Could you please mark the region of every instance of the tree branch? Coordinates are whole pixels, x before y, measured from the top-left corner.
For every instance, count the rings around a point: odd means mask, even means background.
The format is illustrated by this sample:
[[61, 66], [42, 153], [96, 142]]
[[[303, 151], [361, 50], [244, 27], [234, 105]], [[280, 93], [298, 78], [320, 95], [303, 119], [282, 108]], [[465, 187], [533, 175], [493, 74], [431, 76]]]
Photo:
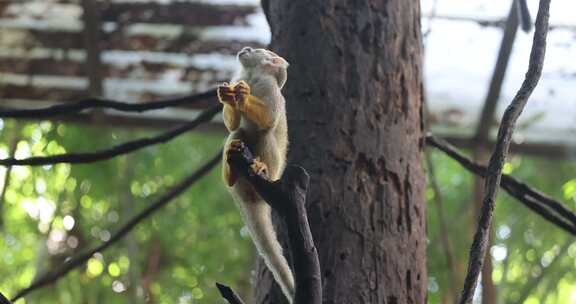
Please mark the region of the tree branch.
[[97, 98], [89, 98], [74, 103], [53, 105], [53, 106], [36, 109], [6, 109], [0, 110], [0, 118], [34, 118], [36, 119], [69, 114], [77, 113], [90, 108], [107, 108], [125, 112], [141, 112], [191, 104], [207, 99], [216, 97], [216, 90], [211, 90], [206, 92], [188, 96], [141, 103], [129, 103]]
[[156, 136], [127, 142], [108, 149], [94, 152], [82, 153], [75, 153], [55, 155], [42, 157], [32, 157], [24, 159], [6, 158], [8, 159], [0, 159], [0, 165], [7, 166], [21, 166], [25, 165], [34, 166], [39, 166], [52, 164], [65, 163], [75, 164], [82, 163], [90, 163], [112, 158], [120, 155], [127, 154], [140, 149], [150, 146], [166, 142], [182, 134], [195, 128], [203, 123], [210, 121], [215, 115], [221, 111], [222, 105], [217, 105], [204, 111], [194, 120], [174, 129]]
[[485, 144], [488, 138], [494, 122], [496, 110], [501, 94], [503, 82], [507, 72], [511, 54], [517, 34], [519, 18], [518, 15], [518, 0], [512, 0], [512, 2], [506, 22], [497, 58], [491, 78], [477, 127], [475, 135], [475, 142], [479, 144]]
[[225, 285], [219, 283], [215, 283], [222, 297], [227, 300], [229, 304], [244, 304], [244, 303], [240, 297], [229, 287]]
[[221, 152], [219, 152], [204, 164], [196, 171], [166, 192], [165, 194], [127, 222], [114, 233], [109, 240], [86, 252], [75, 256], [69, 259], [59, 268], [45, 274], [38, 278], [27, 287], [19, 291], [12, 299], [13, 302], [26, 295], [34, 290], [53, 283], [65, 275], [72, 270], [82, 265], [97, 252], [102, 252], [127, 234], [137, 225], [157, 211], [182, 193], [198, 180], [205, 175], [221, 161]]
[[1, 292], [0, 295], [0, 304], [11, 304], [11, 303]]
[[[560, 202], [537, 190], [509, 175], [503, 174], [499, 185], [510, 195], [515, 198], [521, 203], [546, 219], [553, 224], [558, 226], [571, 234], [576, 235], [576, 214], [569, 210]], [[460, 163], [466, 169], [472, 173], [484, 177], [486, 176], [487, 168], [473, 161], [469, 158], [465, 156], [454, 147], [445, 141], [429, 134], [426, 138], [427, 145], [437, 148], [453, 159]]]
[[529, 9], [528, 8], [526, 0], [518, 0], [518, 12], [520, 19], [522, 28], [524, 32], [528, 33], [532, 28], [532, 20]]
[[294, 303], [303, 304], [322, 304], [322, 290], [319, 260], [316, 248], [314, 244], [307, 217], [305, 204], [307, 191], [309, 183], [309, 175], [302, 167], [294, 166], [288, 166], [280, 180], [271, 182], [265, 177], [255, 174], [250, 166], [253, 162], [253, 156], [247, 147], [243, 145], [241, 150], [228, 150], [228, 163], [250, 183], [258, 193], [286, 222], [290, 247], [292, 252], [296, 285], [296, 291]]
[[541, 75], [544, 61], [548, 28], [549, 10], [550, 0], [541, 0], [536, 19], [536, 26], [528, 70], [525, 79], [516, 95], [504, 113], [498, 133], [496, 145], [490, 159], [485, 180], [485, 194], [482, 204], [476, 233], [471, 247], [467, 274], [459, 304], [471, 304], [479, 275], [487, 249], [489, 234], [489, 228], [491, 224], [495, 201], [502, 174], [502, 169], [507, 156], [515, 124], [536, 85]]

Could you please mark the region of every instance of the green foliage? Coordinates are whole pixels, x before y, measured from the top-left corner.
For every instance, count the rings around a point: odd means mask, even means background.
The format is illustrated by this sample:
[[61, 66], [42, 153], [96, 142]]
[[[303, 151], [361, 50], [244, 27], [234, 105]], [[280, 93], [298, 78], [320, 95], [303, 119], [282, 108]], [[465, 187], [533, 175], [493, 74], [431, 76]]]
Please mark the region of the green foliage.
[[[166, 144], [145, 149], [129, 155], [92, 164], [70, 166], [65, 164], [34, 168], [14, 166], [2, 213], [3, 222], [0, 241], [0, 290], [9, 295], [26, 286], [37, 276], [60, 265], [68, 257], [109, 239], [114, 231], [182, 178], [192, 172], [220, 149], [222, 134], [190, 133]], [[238, 212], [221, 182], [218, 169], [201, 179], [186, 192], [138, 226], [130, 235], [107, 250], [92, 257], [85, 266], [70, 273], [54, 285], [33, 292], [20, 303], [144, 303], [144, 297], [154, 299], [156, 303], [217, 303], [221, 300], [213, 283], [220, 281], [233, 285], [246, 295], [253, 253]], [[5, 120], [1, 136], [0, 157], [8, 157], [10, 138], [17, 136], [19, 140], [16, 157], [63, 153], [69, 151], [80, 152], [106, 148], [134, 138], [149, 136], [155, 132], [139, 130], [129, 131], [111, 128], [56, 124], [50, 122], [18, 124]], [[6, 175], [2, 168], [0, 179]]]
[[[576, 300], [576, 274], [571, 270], [575, 269], [576, 247], [574, 237], [553, 225], [519, 203], [501, 190], [498, 196], [493, 225], [494, 229], [494, 238], [490, 252], [494, 266], [492, 275], [497, 291], [498, 303], [568, 304]], [[476, 217], [474, 213], [473, 176], [439, 151], [433, 151], [432, 156], [447, 218], [448, 233], [455, 259], [457, 283], [455, 287], [457, 293], [461, 290], [463, 277], [466, 271], [468, 252], [476, 224]], [[570, 162], [523, 156], [515, 156], [505, 166], [505, 171], [552, 196], [560, 200], [571, 210], [576, 210], [576, 165]], [[428, 249], [429, 289], [429, 303], [448, 303], [452, 292], [446, 260], [446, 251], [440, 240], [441, 233], [437, 215], [437, 204], [433, 201], [434, 193], [430, 186], [427, 191], [429, 244]]]
[[[35, 168], [13, 167], [1, 212], [3, 223], [0, 232], [0, 290], [9, 296], [26, 286], [37, 276], [63, 263], [67, 257], [107, 240], [116, 229], [215, 153], [223, 141], [222, 134], [190, 133], [166, 144], [148, 148], [129, 155], [92, 164], [71, 166], [65, 164]], [[247, 299], [253, 250], [235, 206], [222, 185], [219, 170], [215, 170], [198, 182], [184, 194], [142, 223], [128, 236], [107, 250], [92, 257], [85, 266], [71, 272], [55, 284], [35, 291], [19, 303], [143, 303], [145, 298], [152, 299], [157, 303], [222, 303], [213, 284], [218, 281], [231, 285]], [[534, 304], [569, 303], [574, 300], [576, 287], [576, 246], [573, 238], [518, 203], [501, 191], [498, 197], [494, 223], [495, 230], [491, 253], [494, 264], [492, 277], [497, 287], [499, 303], [516, 303], [525, 297], [525, 302]], [[428, 239], [429, 303], [449, 303], [450, 296], [461, 288], [475, 222], [473, 191], [474, 177], [440, 152], [433, 152], [432, 156], [443, 202], [456, 270], [457, 283], [451, 291], [445, 248], [442, 243], [433, 188], [427, 189], [428, 211]], [[8, 157], [12, 138], [18, 139], [16, 157], [96, 150], [116, 145], [130, 139], [146, 136], [159, 131], [127, 130], [81, 125], [3, 121], [0, 137], [0, 157]], [[576, 167], [573, 163], [517, 156], [504, 166], [506, 171], [564, 202], [573, 211], [576, 206]], [[4, 183], [5, 170], [0, 168], [0, 185]]]

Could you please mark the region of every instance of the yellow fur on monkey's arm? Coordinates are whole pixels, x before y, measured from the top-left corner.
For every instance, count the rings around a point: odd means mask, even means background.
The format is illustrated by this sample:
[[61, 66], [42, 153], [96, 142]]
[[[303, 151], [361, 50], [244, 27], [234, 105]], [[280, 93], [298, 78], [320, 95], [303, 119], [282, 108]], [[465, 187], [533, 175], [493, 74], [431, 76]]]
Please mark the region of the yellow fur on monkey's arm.
[[232, 106], [228, 104], [224, 104], [223, 113], [223, 117], [225, 126], [226, 126], [229, 131], [233, 131], [237, 130], [240, 124], [241, 118], [240, 112], [232, 107]]
[[252, 95], [247, 95], [239, 110], [246, 114], [247, 118], [256, 123], [260, 128], [265, 129], [270, 129], [273, 125], [273, 120], [269, 113], [267, 106], [263, 101], [256, 97]]
[[274, 122], [272, 117], [270, 117], [270, 112], [267, 104], [255, 96], [251, 95], [251, 90], [248, 84], [244, 81], [239, 81], [234, 87], [234, 92], [237, 99], [237, 109], [245, 114], [247, 118], [257, 124], [260, 128], [264, 129], [268, 129], [272, 127]]

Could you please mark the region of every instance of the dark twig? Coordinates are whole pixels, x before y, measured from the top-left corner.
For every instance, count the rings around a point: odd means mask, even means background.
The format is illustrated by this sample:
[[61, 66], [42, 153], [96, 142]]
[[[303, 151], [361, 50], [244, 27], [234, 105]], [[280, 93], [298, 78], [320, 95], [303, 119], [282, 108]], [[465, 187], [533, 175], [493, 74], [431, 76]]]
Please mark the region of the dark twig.
[[[576, 236], [576, 215], [571, 211], [558, 202], [544, 194], [532, 189], [525, 184], [508, 176], [503, 176], [502, 182], [501, 184], [503, 189], [507, 191], [509, 194], [517, 199], [530, 209], [539, 214], [550, 222], [555, 224], [566, 231]], [[552, 209], [552, 211], [546, 208]]]
[[550, 0], [541, 0], [536, 20], [536, 26], [528, 70], [525, 79], [516, 95], [504, 113], [498, 133], [496, 143], [489, 163], [485, 180], [485, 193], [480, 212], [477, 229], [470, 251], [468, 270], [459, 304], [468, 304], [472, 301], [478, 278], [487, 249], [490, 227], [498, 188], [502, 174], [502, 170], [509, 148], [514, 127], [517, 120], [537, 84], [542, 72], [546, 46], [546, 38], [548, 30], [549, 8]]
[[479, 144], [484, 144], [488, 139], [491, 128], [495, 119], [495, 114], [498, 102], [500, 98], [503, 82], [507, 72], [511, 54], [517, 34], [518, 26], [518, 0], [512, 0], [512, 2], [506, 22], [497, 58], [491, 78], [477, 127], [475, 137], [475, 141]]
[[0, 304], [11, 304], [11, 303], [1, 292], [0, 295]]
[[525, 32], [529, 32], [532, 28], [532, 20], [529, 9], [528, 8], [526, 0], [517, 0], [518, 2], [518, 11], [521, 23], [522, 30]]
[[[512, 196], [527, 207], [531, 209], [552, 223], [562, 228], [571, 234], [576, 235], [576, 214], [571, 211], [560, 202], [549, 196], [537, 190], [509, 175], [503, 173], [500, 186]], [[442, 151], [450, 157], [458, 162], [465, 168], [473, 173], [483, 177], [486, 175], [486, 167], [479, 164], [473, 161], [459, 152], [456, 148], [445, 141], [429, 134], [426, 138], [427, 144], [436, 148]]]
[[62, 115], [77, 113], [90, 108], [107, 108], [125, 112], [141, 112], [166, 108], [171, 107], [187, 105], [207, 99], [216, 97], [216, 90], [211, 90], [206, 92], [188, 96], [142, 103], [129, 103], [110, 100], [97, 98], [91, 98], [72, 103], [53, 105], [53, 106], [36, 109], [6, 109], [0, 110], [0, 118], [45, 118]]
[[[509, 175], [503, 173], [500, 186], [512, 196], [527, 207], [531, 209], [552, 223], [560, 227], [570, 233], [576, 236], [576, 215], [557, 201]], [[427, 138], [427, 144], [439, 149], [458, 162], [465, 168], [471, 172], [480, 176], [485, 177], [487, 168], [473, 161], [461, 153], [454, 147], [443, 140], [430, 135]]]
[[12, 299], [13, 302], [36, 289], [55, 282], [72, 270], [82, 265], [96, 253], [103, 251], [118, 241], [127, 234], [142, 221], [146, 219], [186, 190], [194, 183], [205, 175], [221, 161], [221, 152], [219, 152], [204, 164], [196, 171], [166, 192], [165, 194], [127, 222], [114, 233], [109, 240], [88, 251], [68, 259], [61, 267], [45, 274], [39, 277], [27, 287], [19, 291]]
[[309, 183], [309, 176], [303, 168], [296, 166], [288, 166], [280, 180], [271, 182], [264, 177], [254, 174], [250, 166], [253, 162], [253, 156], [245, 145], [239, 151], [233, 150], [228, 151], [228, 162], [232, 167], [249, 181], [258, 193], [280, 216], [286, 223], [290, 247], [292, 252], [296, 285], [296, 291], [294, 303], [303, 304], [322, 304], [322, 292], [319, 260], [310, 229], [305, 205], [307, 190]]
[[75, 164], [80, 163], [90, 163], [112, 158], [121, 155], [129, 153], [150, 146], [166, 142], [182, 134], [195, 128], [203, 123], [210, 121], [222, 109], [222, 105], [217, 105], [204, 111], [196, 119], [181, 126], [159, 135], [127, 142], [108, 149], [94, 152], [82, 153], [75, 153], [55, 155], [42, 157], [33, 157], [22, 159], [9, 158], [0, 160], [0, 165], [7, 166], [21, 166], [25, 165], [34, 166], [39, 166], [52, 164], [65, 163]]
[[217, 287], [222, 297], [227, 300], [229, 304], [244, 304], [244, 303], [240, 297], [229, 287], [225, 285], [218, 283], [216, 283], [216, 287]]

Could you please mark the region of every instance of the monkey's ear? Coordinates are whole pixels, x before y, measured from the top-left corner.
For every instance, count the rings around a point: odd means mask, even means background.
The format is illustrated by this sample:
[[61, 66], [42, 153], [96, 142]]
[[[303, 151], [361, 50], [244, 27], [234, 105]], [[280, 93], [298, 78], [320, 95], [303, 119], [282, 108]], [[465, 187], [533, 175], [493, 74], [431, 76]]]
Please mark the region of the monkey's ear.
[[272, 57], [264, 59], [264, 63], [266, 65], [268, 65], [273, 67], [286, 68], [290, 65], [289, 64], [284, 58], [280, 57]]

